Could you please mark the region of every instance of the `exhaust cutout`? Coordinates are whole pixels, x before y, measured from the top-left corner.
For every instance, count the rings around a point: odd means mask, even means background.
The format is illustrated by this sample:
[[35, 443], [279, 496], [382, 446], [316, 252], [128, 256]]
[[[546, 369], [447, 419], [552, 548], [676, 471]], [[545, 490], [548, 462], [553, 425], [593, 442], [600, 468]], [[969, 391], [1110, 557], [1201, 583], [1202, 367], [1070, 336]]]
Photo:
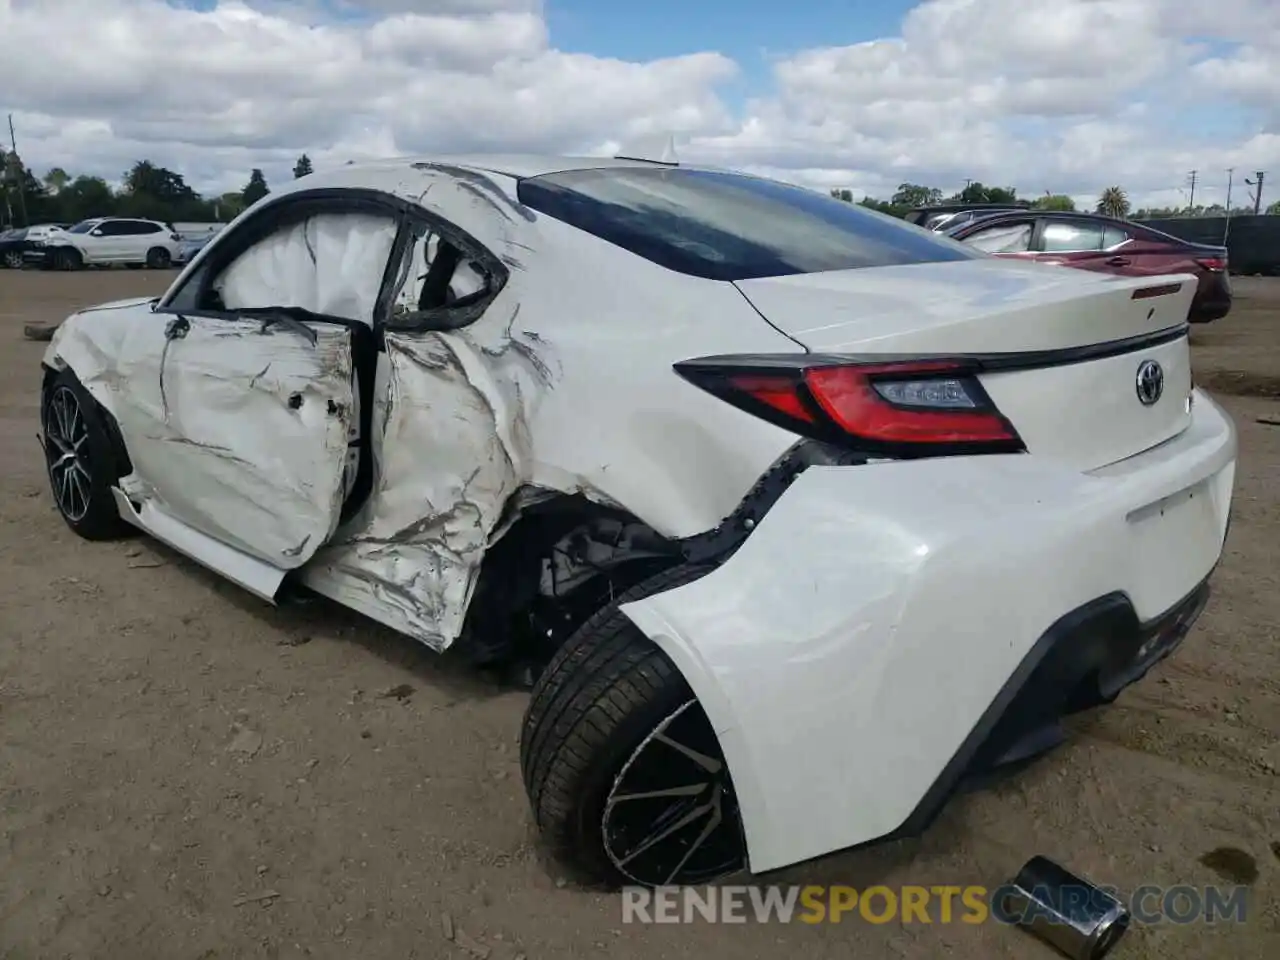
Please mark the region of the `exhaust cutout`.
[[1127, 908], [1112, 894], [1043, 856], [1036, 856], [1027, 862], [1012, 882], [997, 892], [997, 906], [1005, 920], [1025, 929], [1072, 960], [1099, 960], [1109, 954], [1129, 927], [1131, 916]]

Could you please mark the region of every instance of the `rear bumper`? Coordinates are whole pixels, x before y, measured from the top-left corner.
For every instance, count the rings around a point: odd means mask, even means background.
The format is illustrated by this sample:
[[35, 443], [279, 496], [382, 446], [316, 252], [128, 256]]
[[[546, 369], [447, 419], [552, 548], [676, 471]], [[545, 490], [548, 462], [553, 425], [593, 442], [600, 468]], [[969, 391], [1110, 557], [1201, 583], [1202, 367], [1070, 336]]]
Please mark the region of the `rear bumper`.
[[1222, 552], [1234, 480], [1236, 439], [1230, 419], [1198, 391], [1191, 426], [1180, 436], [1138, 456], [1085, 475], [1033, 456], [981, 457], [810, 469], [800, 476], [729, 561], [699, 581], [628, 605], [622, 609], [680, 667], [716, 727], [738, 792], [751, 868], [758, 873], [873, 840], [923, 829], [969, 772], [1028, 753], [1063, 713], [1108, 700], [1174, 647], [1202, 609], [1206, 581]]

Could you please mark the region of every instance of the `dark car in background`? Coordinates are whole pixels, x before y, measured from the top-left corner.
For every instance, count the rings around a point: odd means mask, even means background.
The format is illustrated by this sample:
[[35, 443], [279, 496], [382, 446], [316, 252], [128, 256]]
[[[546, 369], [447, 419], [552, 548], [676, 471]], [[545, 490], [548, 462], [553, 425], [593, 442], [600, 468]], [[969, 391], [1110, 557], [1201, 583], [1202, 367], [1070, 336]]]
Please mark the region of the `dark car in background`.
[[998, 203], [945, 204], [910, 209], [904, 216], [905, 220], [935, 232], [943, 232], [971, 222], [975, 219], [999, 212], [1020, 211], [1029, 209], [1030, 204], [1021, 200], [1006, 204]]
[[16, 269], [24, 266], [24, 259], [31, 259], [31, 251], [35, 250], [37, 242], [45, 240], [51, 235], [64, 230], [67, 224], [55, 223], [45, 223], [23, 228], [14, 228], [0, 232], [0, 267]]
[[1195, 275], [1199, 282], [1189, 316], [1190, 322], [1209, 322], [1226, 316], [1233, 304], [1226, 247], [1188, 242], [1137, 223], [1094, 214], [1026, 210], [994, 212], [945, 230], [947, 236], [996, 256], [1025, 258], [1037, 261], [1128, 276], [1157, 276], [1182, 273]]

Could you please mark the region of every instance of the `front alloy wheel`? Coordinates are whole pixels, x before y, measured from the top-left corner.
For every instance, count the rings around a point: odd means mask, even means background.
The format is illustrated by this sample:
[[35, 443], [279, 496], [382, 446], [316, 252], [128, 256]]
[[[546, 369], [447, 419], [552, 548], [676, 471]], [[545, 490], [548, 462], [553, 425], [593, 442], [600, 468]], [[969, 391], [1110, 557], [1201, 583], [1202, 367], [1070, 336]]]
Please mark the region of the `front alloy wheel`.
[[105, 414], [68, 368], [51, 375], [43, 393], [41, 418], [48, 476], [54, 501], [65, 522], [77, 535], [90, 540], [111, 540], [127, 535], [134, 530], [120, 515], [112, 490], [119, 476], [113, 445], [105, 426]]
[[89, 509], [92, 479], [89, 470], [88, 428], [86, 420], [81, 413], [78, 399], [67, 385], [55, 387], [48, 398], [45, 422], [46, 455], [53, 494], [59, 510], [72, 525], [83, 520]]

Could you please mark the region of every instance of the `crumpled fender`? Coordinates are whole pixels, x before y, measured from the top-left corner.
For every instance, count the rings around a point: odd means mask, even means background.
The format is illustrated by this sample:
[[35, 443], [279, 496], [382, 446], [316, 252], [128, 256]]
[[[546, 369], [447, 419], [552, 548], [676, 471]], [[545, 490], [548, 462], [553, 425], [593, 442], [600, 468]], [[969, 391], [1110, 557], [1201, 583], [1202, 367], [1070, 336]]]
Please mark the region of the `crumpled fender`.
[[[1144, 620], [1170, 607], [1206, 576], [1220, 556], [1234, 472], [1235, 436], [1226, 417], [1205, 402], [1187, 434], [1144, 457], [1145, 468], [1131, 476], [1090, 477], [1025, 456], [958, 458], [847, 467], [812, 467], [798, 478], [729, 561], [700, 580], [624, 606], [621, 610], [668, 655], [687, 679], [717, 731], [738, 794], [752, 871], [773, 869], [892, 834], [906, 822], [1029, 650], [1060, 616], [1110, 591], [1125, 591]], [[1201, 481], [1207, 495], [1191, 501], [1175, 527], [1146, 527], [1130, 521], [1130, 513]]]

